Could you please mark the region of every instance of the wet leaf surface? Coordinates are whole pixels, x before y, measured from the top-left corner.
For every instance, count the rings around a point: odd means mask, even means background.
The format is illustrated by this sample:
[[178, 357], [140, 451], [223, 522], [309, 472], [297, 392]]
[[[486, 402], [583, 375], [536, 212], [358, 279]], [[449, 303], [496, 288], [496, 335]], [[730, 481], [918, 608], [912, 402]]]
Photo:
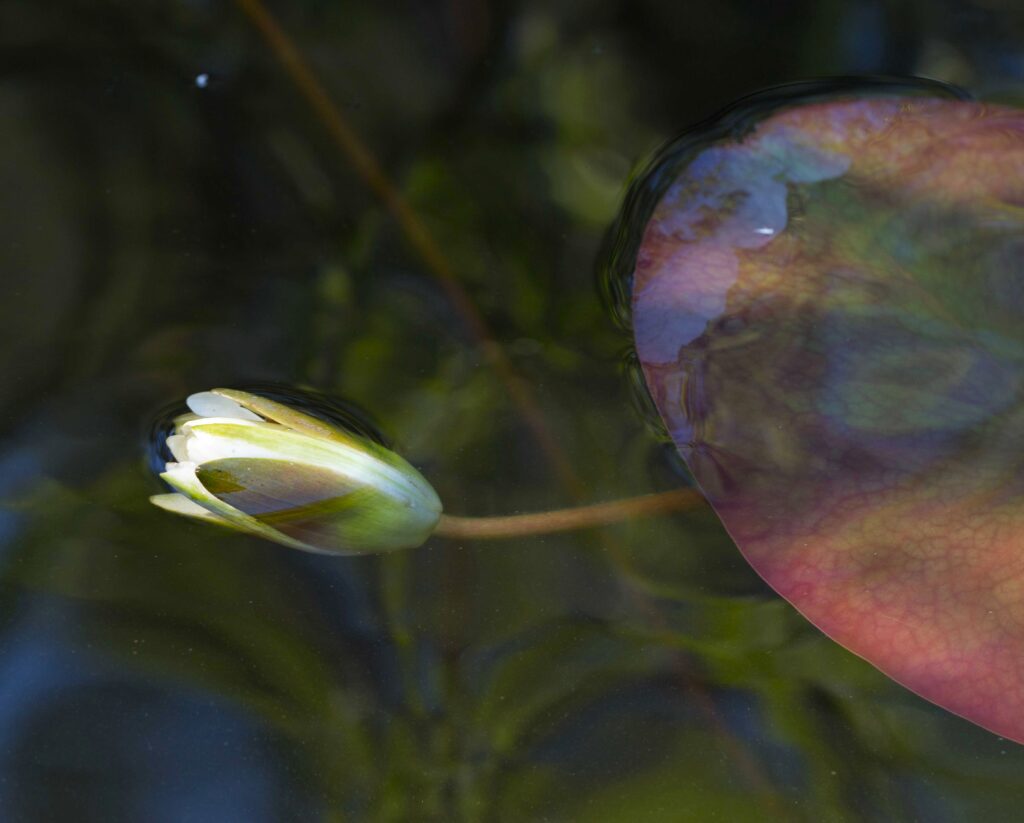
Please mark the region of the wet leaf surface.
[[646, 227], [637, 257], [633, 310], [637, 346], [649, 387], [675, 443], [742, 552], [765, 580], [827, 634], [921, 695], [1004, 736], [1024, 742], [1024, 486], [1020, 478], [1024, 433], [1024, 112], [996, 105], [895, 93], [787, 104], [706, 145], [689, 148]]

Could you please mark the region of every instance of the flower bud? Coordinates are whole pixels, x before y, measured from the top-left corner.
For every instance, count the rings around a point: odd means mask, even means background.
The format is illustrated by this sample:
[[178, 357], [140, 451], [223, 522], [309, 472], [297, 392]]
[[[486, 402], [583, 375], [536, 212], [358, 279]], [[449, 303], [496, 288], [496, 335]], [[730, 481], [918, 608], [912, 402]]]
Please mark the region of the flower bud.
[[432, 532], [440, 517], [441, 503], [431, 485], [405, 460], [381, 445], [265, 397], [230, 389], [218, 389], [189, 396], [187, 403], [192, 413], [176, 418], [174, 431], [165, 443], [177, 462], [168, 462], [161, 476], [177, 492], [150, 497], [152, 503], [169, 511], [235, 528], [291, 547], [320, 553], [349, 554], [389, 551], [421, 545]]

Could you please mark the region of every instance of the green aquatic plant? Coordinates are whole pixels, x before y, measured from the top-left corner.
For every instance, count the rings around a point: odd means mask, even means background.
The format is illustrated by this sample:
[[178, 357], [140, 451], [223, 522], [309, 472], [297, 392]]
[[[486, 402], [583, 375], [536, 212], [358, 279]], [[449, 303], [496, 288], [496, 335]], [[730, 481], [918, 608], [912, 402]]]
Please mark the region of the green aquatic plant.
[[247, 392], [219, 389], [190, 395], [187, 402], [191, 412], [178, 418], [166, 444], [176, 461], [168, 462], [161, 477], [177, 491], [151, 497], [153, 504], [173, 512], [249, 532], [287, 546], [316, 552], [343, 553], [387, 551], [420, 545], [436, 526], [442, 506], [431, 485], [408, 463], [389, 449], [276, 401]]
[[[934, 87], [881, 86], [862, 92], [845, 88], [839, 100], [791, 97], [731, 114], [699, 138], [689, 137], [643, 181], [657, 195], [644, 221], [634, 221], [633, 322], [639, 360], [656, 407], [699, 485], [750, 563], [774, 589], [829, 635], [917, 693], [1000, 734], [1022, 741], [1019, 584], [1012, 573], [1020, 542], [1013, 529], [995, 533], [989, 524], [1012, 524], [1019, 517], [1006, 444], [1018, 440], [1019, 310], [1015, 300], [1019, 267], [1021, 120], [1018, 110], [947, 97]], [[533, 515], [481, 519], [444, 515], [434, 489], [411, 465], [387, 448], [256, 394], [221, 389], [195, 395], [167, 444], [175, 458], [161, 475], [178, 493], [152, 498], [162, 508], [236, 528], [297, 548], [344, 555], [417, 547], [433, 534], [462, 538], [510, 537], [605, 524], [649, 513], [693, 507], [704, 499], [693, 489]]]
[[159, 476], [176, 491], [151, 496], [151, 503], [167, 511], [252, 534], [296, 549], [329, 554], [366, 554], [418, 547], [432, 534], [475, 539], [504, 538], [598, 526], [638, 516], [676, 510], [700, 504], [700, 495], [689, 488], [558, 511], [502, 517], [461, 517], [442, 514], [441, 502], [429, 482], [400, 455], [365, 436], [262, 395], [244, 391], [221, 388], [188, 396], [189, 413], [178, 416], [164, 446], [172, 457]]

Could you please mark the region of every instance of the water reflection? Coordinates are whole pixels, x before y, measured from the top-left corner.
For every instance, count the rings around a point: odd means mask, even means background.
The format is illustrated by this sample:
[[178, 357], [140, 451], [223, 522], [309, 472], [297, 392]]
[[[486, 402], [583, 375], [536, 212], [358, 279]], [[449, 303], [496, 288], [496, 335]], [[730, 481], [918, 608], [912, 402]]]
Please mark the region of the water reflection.
[[[763, 588], [712, 516], [635, 522], [604, 534], [565, 535], [495, 547], [435, 541], [413, 556], [317, 559], [166, 518], [147, 503], [151, 479], [138, 450], [153, 410], [200, 387], [258, 381], [308, 385], [362, 402], [455, 509], [483, 514], [548, 508], [572, 501], [478, 345], [474, 330], [309, 110], [236, 4], [12, 3], [0, 10], [0, 176], [0, 259], [4, 345], [0, 349], [0, 616], [0, 734], [5, 744], [0, 817], [13, 820], [605, 819], [761, 819], [1005, 817], [1019, 806], [1020, 753], [909, 696], [821, 637]], [[584, 8], [430, 3], [399, 10], [298, 3], [273, 8], [346, 116], [435, 240], [524, 382], [591, 499], [610, 499], [679, 484], [631, 407], [617, 363], [627, 343], [595, 300], [591, 273], [602, 233], [618, 208], [623, 171], [680, 127], [767, 82], [846, 70], [922, 71], [922, 55], [950, 53], [973, 88], [1014, 82], [1014, 17], [971, 6], [990, 23], [966, 31], [940, 10], [911, 23], [889, 12], [865, 18], [878, 61], [864, 66], [841, 28], [856, 3], [826, 21], [803, 6], [727, 2], [694, 7], [598, 1]]]

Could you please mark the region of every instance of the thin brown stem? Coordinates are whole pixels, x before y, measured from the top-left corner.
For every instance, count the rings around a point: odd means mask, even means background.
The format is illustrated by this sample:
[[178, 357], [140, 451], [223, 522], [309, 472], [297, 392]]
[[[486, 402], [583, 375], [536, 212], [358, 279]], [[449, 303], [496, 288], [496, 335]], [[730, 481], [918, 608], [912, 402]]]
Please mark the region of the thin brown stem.
[[511, 538], [598, 527], [612, 524], [639, 517], [656, 515], [696, 508], [705, 504], [704, 497], [694, 489], [684, 488], [665, 492], [553, 511], [497, 517], [466, 517], [443, 515], [435, 531], [436, 535], [449, 538], [494, 539]]
[[436, 279], [468, 327], [489, 366], [495, 371], [563, 485], [578, 499], [582, 494], [582, 483], [551, 430], [530, 388], [517, 373], [477, 307], [461, 283], [433, 236], [397, 187], [391, 181], [369, 148], [352, 128], [293, 42], [261, 0], [235, 0], [236, 4], [258, 31], [282, 67], [362, 181], [393, 216], [410, 245]]
[[[583, 497], [583, 485], [547, 423], [529, 385], [519, 376], [431, 234], [363, 142], [351, 127], [295, 46], [261, 0], [235, 0], [236, 4], [259, 32], [276, 58], [357, 174], [393, 217], [409, 243], [435, 278], [467, 325], [486, 361], [499, 377], [562, 485], [575, 500]], [[438, 534], [476, 538], [514, 536], [506, 524], [504, 534], [484, 534], [490, 527], [466, 525], [477, 519], [445, 516]], [[698, 701], [717, 729], [736, 750], [746, 753], [741, 744], [721, 721], [700, 683], [682, 670], [680, 676], [688, 690], [704, 696], [704, 702]], [[537, 534], [545, 532], [604, 525], [617, 521], [613, 518], [553, 528], [554, 519], [542, 528], [523, 531], [522, 527], [545, 516], [539, 514], [504, 518], [493, 518], [493, 522], [507, 521], [520, 528], [519, 534]], [[677, 511], [694, 507], [703, 501], [696, 492], [681, 490], [668, 495], [679, 494]], [[605, 534], [598, 538], [606, 546], [617, 564], [623, 567], [622, 552]], [[662, 623], [661, 615], [635, 590], [630, 588], [631, 595], [639, 599], [643, 608]], [[633, 517], [673, 511], [673, 506], [645, 510], [641, 505]], [[757, 771], [757, 762], [746, 756], [757, 778], [753, 784], [760, 787], [768, 782]], [[612, 503], [583, 507], [582, 511], [617, 505]]]

